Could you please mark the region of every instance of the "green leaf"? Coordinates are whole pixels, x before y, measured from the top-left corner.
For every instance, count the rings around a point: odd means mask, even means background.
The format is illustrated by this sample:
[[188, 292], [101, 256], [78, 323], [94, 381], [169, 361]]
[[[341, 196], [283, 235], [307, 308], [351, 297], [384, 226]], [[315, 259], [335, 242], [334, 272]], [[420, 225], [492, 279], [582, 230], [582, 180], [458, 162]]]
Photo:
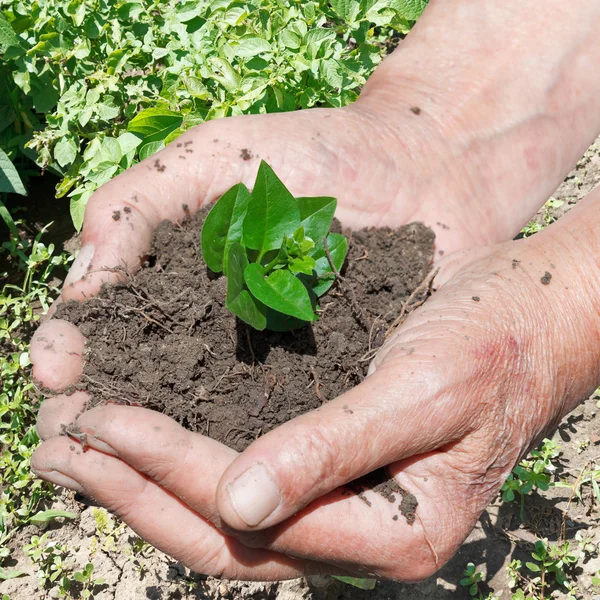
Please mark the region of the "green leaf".
[[146, 137], [159, 135], [164, 136], [163, 139], [172, 131], [181, 125], [183, 118], [181, 114], [174, 112], [162, 107], [154, 107], [143, 110], [132, 119], [127, 128], [129, 132], [136, 133]]
[[236, 56], [247, 58], [255, 56], [264, 53], [271, 52], [272, 50], [271, 46], [267, 40], [253, 36], [241, 37], [236, 43], [231, 44], [235, 52]]
[[18, 37], [13, 29], [11, 25], [4, 16], [4, 15], [0, 13], [0, 54], [4, 54], [10, 47], [20, 47], [20, 41]]
[[27, 571], [17, 570], [11, 570], [0, 567], [0, 580], [8, 580], [16, 578], [28, 574]]
[[418, 19], [428, 4], [428, 0], [393, 0], [391, 6], [399, 12], [405, 19], [414, 21]]
[[74, 513], [66, 511], [60, 510], [47, 510], [45, 511], [41, 511], [36, 514], [29, 519], [29, 523], [39, 524], [46, 523], [56, 518], [62, 517], [72, 519], [76, 519], [78, 515]]
[[258, 330], [264, 330], [266, 326], [266, 307], [249, 293], [244, 284], [244, 273], [245, 269], [248, 265], [248, 261], [245, 250], [239, 243], [233, 242], [230, 247], [228, 258], [227, 287], [226, 305], [228, 309], [242, 320]]
[[354, 23], [360, 11], [360, 2], [357, 0], [330, 0], [330, 3], [335, 13], [348, 23]]
[[55, 159], [62, 168], [73, 163], [77, 155], [78, 147], [74, 140], [69, 137], [63, 137], [55, 145], [53, 154]]
[[289, 264], [289, 270], [294, 274], [298, 274], [300, 273], [311, 276], [316, 266], [316, 262], [311, 256], [305, 256], [300, 258], [294, 258]]
[[323, 240], [329, 231], [336, 208], [337, 202], [335, 198], [327, 197], [301, 197], [297, 199], [300, 212], [301, 224], [304, 227], [305, 235], [315, 241], [318, 247], [321, 245]]
[[231, 245], [235, 242], [240, 242], [242, 238], [242, 226], [250, 197], [250, 193], [244, 184], [240, 183], [234, 186], [223, 195], [214, 205], [206, 217], [202, 228], [201, 237], [202, 255], [208, 267], [214, 272], [223, 272], [227, 275], [227, 261]]
[[261, 161], [254, 188], [252, 192], [243, 226], [243, 242], [246, 247], [259, 251], [259, 256], [268, 251], [280, 248], [284, 235], [291, 235], [300, 225], [300, 214], [297, 202], [266, 162]]
[[314, 313], [310, 297], [306, 288], [300, 280], [287, 270], [276, 270], [266, 277], [266, 270], [261, 264], [251, 263], [244, 268], [244, 280], [250, 291], [257, 299], [270, 308], [305, 321], [316, 321], [318, 317]]
[[340, 576], [333, 576], [333, 578], [352, 586], [360, 589], [367, 590], [372, 590], [375, 588], [377, 581], [374, 579], [366, 579], [350, 577]]
[[[15, 239], [19, 239], [19, 232], [17, 227], [13, 219], [8, 210], [1, 199], [0, 201], [0, 216], [12, 233]], [[1, 514], [0, 516], [0, 522], [1, 520]]]
[[127, 154], [138, 147], [142, 142], [140, 138], [132, 133], [124, 132], [117, 139], [122, 155], [126, 155]]
[[[312, 278], [309, 284], [317, 297], [322, 296], [333, 284], [335, 280], [335, 275], [324, 248], [322, 246], [313, 256], [316, 262], [315, 272], [317, 276]], [[344, 263], [348, 247], [347, 240], [343, 235], [335, 233], [330, 233], [327, 237], [327, 245], [332, 261], [339, 274]]]
[[0, 193], [4, 192], [9, 193], [16, 193], [22, 195], [28, 195], [16, 169], [6, 153], [0, 148]]
[[145, 160], [145, 159], [159, 151], [165, 147], [164, 141], [153, 141], [155, 142], [146, 143], [141, 146], [139, 152], [139, 156], [140, 160]]
[[528, 569], [533, 572], [540, 572], [540, 568], [539, 565], [536, 564], [531, 562], [527, 562], [525, 563]]

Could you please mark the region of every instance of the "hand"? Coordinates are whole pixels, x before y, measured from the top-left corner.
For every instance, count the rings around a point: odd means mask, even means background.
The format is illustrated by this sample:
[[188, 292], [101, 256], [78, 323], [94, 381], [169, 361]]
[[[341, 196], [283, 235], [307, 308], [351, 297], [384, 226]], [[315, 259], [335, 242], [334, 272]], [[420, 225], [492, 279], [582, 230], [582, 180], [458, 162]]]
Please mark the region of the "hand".
[[[600, 271], [591, 272], [584, 247], [591, 240], [576, 238], [600, 212], [600, 192], [594, 202], [571, 212], [562, 222], [534, 238], [469, 253], [445, 266], [439, 291], [408, 318], [378, 356], [365, 382], [337, 399], [266, 434], [239, 456], [221, 444], [185, 430], [163, 415], [135, 407], [103, 406], [81, 415], [76, 422], [91, 449], [79, 455], [69, 451], [70, 440], [61, 436], [47, 440], [35, 453], [31, 466], [44, 478], [91, 496], [127, 522], [143, 537], [195, 570], [228, 578], [279, 579], [307, 572], [344, 572], [413, 581], [430, 575], [453, 555], [521, 455], [583, 397], [595, 389], [600, 368], [600, 315], [595, 299], [585, 300], [590, 286], [600, 290]], [[339, 486], [381, 466], [418, 500], [417, 520], [411, 527], [403, 518], [393, 521], [399, 507], [371, 491], [365, 494], [371, 506]], [[45, 437], [55, 434], [58, 426], [48, 400], [42, 415]], [[541, 282], [547, 270], [552, 276], [549, 286]], [[241, 482], [242, 496], [232, 496]], [[222, 535], [222, 528], [239, 539]]]

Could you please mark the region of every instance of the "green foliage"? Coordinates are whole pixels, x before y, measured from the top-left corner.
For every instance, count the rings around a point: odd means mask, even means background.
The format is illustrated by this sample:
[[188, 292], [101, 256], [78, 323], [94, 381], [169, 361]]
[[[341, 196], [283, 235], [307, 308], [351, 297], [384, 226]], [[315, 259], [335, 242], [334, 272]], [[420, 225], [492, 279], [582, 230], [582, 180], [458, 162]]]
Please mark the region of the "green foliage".
[[373, 579], [367, 579], [351, 577], [341, 576], [332, 576], [336, 579], [342, 582], [362, 590], [372, 590], [376, 587], [377, 580]]
[[0, 193], [15, 193], [23, 195], [26, 195], [26, 190], [16, 169], [12, 162], [6, 153], [0, 148]]
[[508, 502], [513, 502], [517, 494], [520, 498], [521, 508], [520, 516], [522, 521], [524, 516], [524, 498], [535, 489], [544, 491], [549, 489], [551, 482], [551, 474], [556, 470], [552, 462], [560, 453], [557, 443], [548, 439], [544, 439], [541, 448], [530, 453], [531, 459], [523, 459], [509, 476], [501, 488], [502, 500]]
[[426, 4], [426, 0], [349, 0], [298, 2], [290, 0], [201, 0], [192, 2], [167, 0], [139, 0], [112, 2], [101, 0], [1, 0], [0, 23], [0, 90], [0, 133], [4, 114], [10, 115], [11, 147], [25, 153], [24, 142], [41, 168], [51, 168], [63, 178], [57, 189], [58, 198], [69, 194], [74, 225], [81, 227], [84, 205], [94, 189], [134, 163], [154, 153], [191, 127], [212, 119], [233, 115], [286, 111], [315, 106], [341, 106], [354, 101], [366, 80], [385, 54], [385, 41], [393, 31], [407, 32]]
[[550, 596], [548, 590], [558, 585], [562, 587], [567, 593], [566, 598], [574, 600], [579, 597], [574, 584], [569, 581], [568, 576], [582, 556], [573, 552], [568, 541], [551, 544], [546, 540], [538, 540], [531, 555], [533, 561], [526, 561], [526, 567], [533, 576], [524, 575], [522, 571], [523, 566], [520, 560], [512, 560], [507, 568], [507, 572], [509, 580], [509, 587], [514, 590], [511, 600], [542, 600]]
[[[5, 262], [12, 265], [11, 272], [0, 273], [0, 277], [5, 281], [21, 278], [19, 283], [5, 283], [0, 294], [0, 442], [1, 447], [0, 462], [0, 560], [7, 557], [9, 553], [5, 544], [21, 525], [29, 523], [42, 523], [58, 516], [73, 516], [55, 511], [35, 512], [40, 501], [50, 497], [51, 486], [34, 477], [29, 468], [29, 460], [39, 441], [34, 426], [39, 397], [30, 378], [29, 367], [28, 341], [32, 331], [40, 317], [47, 309], [52, 298], [58, 296], [58, 290], [49, 283], [56, 268], [67, 266], [68, 260], [65, 255], [56, 255], [53, 245], [46, 246], [41, 242], [42, 232], [32, 241], [18, 236], [2, 243], [0, 250]], [[21, 225], [10, 220], [16, 230]]]
[[202, 252], [208, 267], [215, 272], [223, 272], [228, 278], [226, 303], [229, 310], [256, 329], [291, 329], [318, 319], [315, 312], [317, 299], [332, 285], [344, 262], [347, 251], [347, 241], [344, 236], [329, 232], [336, 205], [335, 198], [321, 197], [295, 199], [264, 160], [259, 168], [255, 185], [251, 194], [243, 184], [238, 184], [225, 193], [215, 204], [207, 216], [201, 234]]

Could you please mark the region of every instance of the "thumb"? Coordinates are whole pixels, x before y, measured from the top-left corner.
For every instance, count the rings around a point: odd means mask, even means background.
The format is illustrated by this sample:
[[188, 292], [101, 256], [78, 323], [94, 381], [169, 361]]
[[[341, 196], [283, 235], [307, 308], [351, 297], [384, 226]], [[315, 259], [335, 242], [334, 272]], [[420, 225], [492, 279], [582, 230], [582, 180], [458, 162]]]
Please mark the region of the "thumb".
[[[459, 438], [467, 430], [469, 421], [464, 410], [449, 409], [447, 377], [437, 376], [432, 361], [419, 354], [418, 349], [408, 355], [405, 351], [399, 362], [390, 358], [360, 385], [318, 409], [294, 419], [258, 439], [229, 466], [222, 476], [217, 489], [217, 508], [222, 519], [231, 527], [238, 530], [261, 529], [275, 525], [293, 515], [313, 500], [344, 484], [398, 460], [438, 448]], [[424, 369], [417, 368], [419, 363], [426, 365]]]
[[117, 280], [123, 271], [136, 271], [145, 255], [149, 253], [153, 231], [164, 218], [175, 221], [195, 211], [204, 203], [213, 200], [239, 181], [250, 181], [257, 167], [258, 158], [241, 157], [237, 139], [242, 133], [238, 119], [233, 118], [217, 122], [209, 122], [182, 135], [163, 150], [129, 169], [103, 186], [91, 196], [86, 207], [82, 237], [82, 247], [67, 276], [62, 296], [64, 300], [82, 300], [96, 293], [104, 282]]

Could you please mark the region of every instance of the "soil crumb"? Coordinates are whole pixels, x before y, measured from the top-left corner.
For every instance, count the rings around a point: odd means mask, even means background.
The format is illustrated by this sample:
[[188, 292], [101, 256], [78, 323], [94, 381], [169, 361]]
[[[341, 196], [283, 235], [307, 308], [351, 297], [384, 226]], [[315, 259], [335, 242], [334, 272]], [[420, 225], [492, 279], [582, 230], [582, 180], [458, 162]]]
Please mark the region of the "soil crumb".
[[541, 278], [541, 283], [545, 285], [549, 285], [551, 281], [552, 277], [552, 274], [549, 272], [547, 270]]
[[[104, 286], [98, 296], [84, 303], [68, 302], [58, 308], [56, 316], [76, 324], [87, 338], [84, 373], [77, 387], [91, 393], [91, 406], [110, 401], [144, 406], [170, 416], [190, 430], [205, 434], [241, 452], [255, 439], [288, 420], [318, 407], [360, 383], [365, 378], [372, 353], [384, 343], [386, 332], [408, 298], [429, 273], [433, 257], [434, 233], [419, 222], [394, 230], [384, 228], [344, 232], [349, 238], [349, 257], [342, 272], [343, 276], [320, 301], [320, 321], [303, 329], [287, 332], [257, 332], [235, 318], [225, 307], [226, 279], [207, 270], [200, 251], [200, 230], [208, 208], [180, 224], [163, 221], [154, 234], [152, 257], [138, 273], [112, 286]], [[407, 493], [396, 488], [378, 488], [378, 493], [396, 494], [404, 499]], [[410, 505], [402, 511], [410, 522]]]

